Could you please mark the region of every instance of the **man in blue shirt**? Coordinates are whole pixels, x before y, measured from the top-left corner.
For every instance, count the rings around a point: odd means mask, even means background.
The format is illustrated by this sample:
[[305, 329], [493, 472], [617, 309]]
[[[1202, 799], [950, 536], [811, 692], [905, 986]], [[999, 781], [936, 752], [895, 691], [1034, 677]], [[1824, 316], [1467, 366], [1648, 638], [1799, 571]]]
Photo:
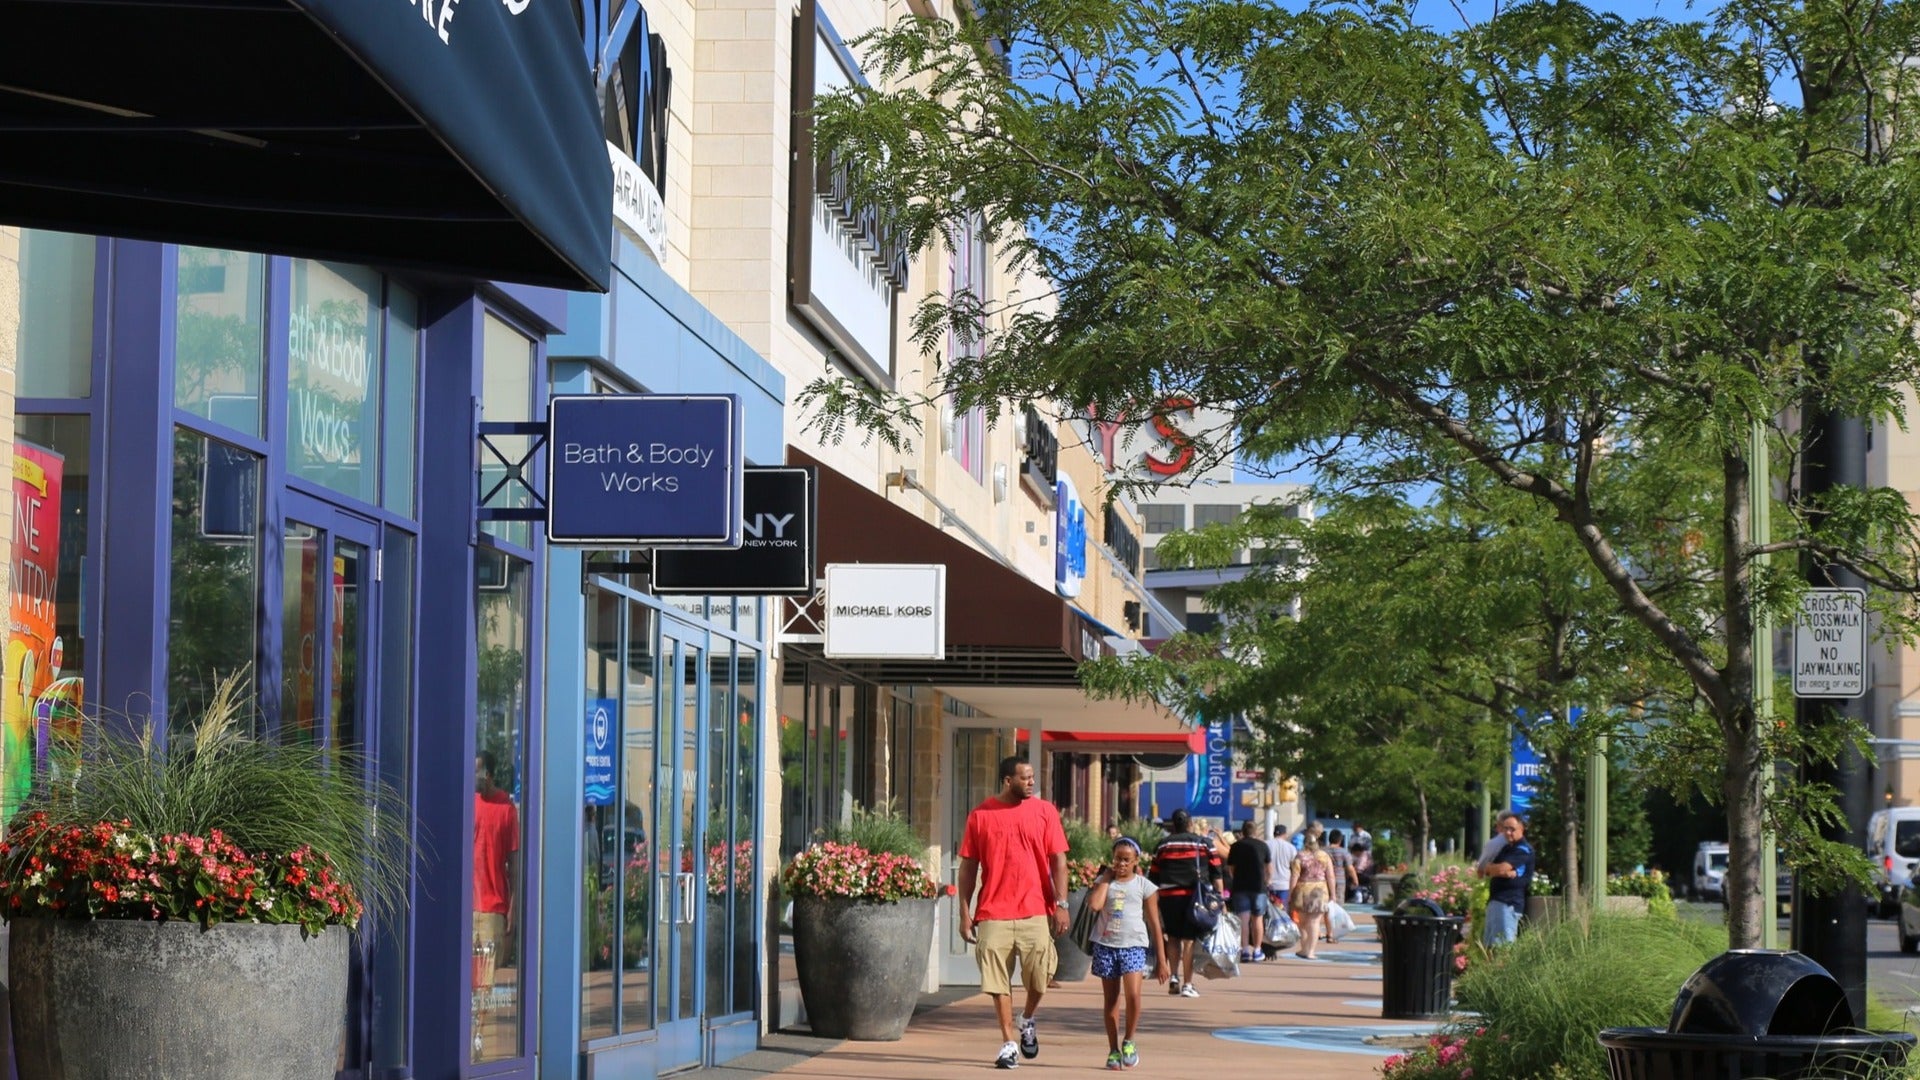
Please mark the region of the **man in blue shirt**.
[[1514, 941], [1525, 908], [1529, 884], [1534, 868], [1535, 854], [1525, 838], [1525, 821], [1517, 814], [1510, 810], [1499, 817], [1498, 828], [1504, 843], [1496, 856], [1479, 870], [1489, 881], [1489, 899], [1486, 910], [1483, 942], [1489, 947]]

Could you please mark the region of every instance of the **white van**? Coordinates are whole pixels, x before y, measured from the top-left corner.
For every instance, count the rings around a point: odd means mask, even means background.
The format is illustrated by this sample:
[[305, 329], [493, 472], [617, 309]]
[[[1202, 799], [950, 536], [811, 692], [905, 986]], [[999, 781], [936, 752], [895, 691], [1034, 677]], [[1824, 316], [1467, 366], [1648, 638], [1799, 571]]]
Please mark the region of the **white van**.
[[1725, 901], [1724, 881], [1729, 861], [1729, 846], [1724, 842], [1704, 841], [1699, 843], [1694, 858], [1691, 882], [1693, 899]]
[[1912, 883], [1916, 865], [1920, 865], [1920, 807], [1895, 807], [1877, 811], [1871, 816], [1866, 833], [1865, 853], [1873, 864], [1878, 904], [1877, 911], [1880, 917], [1890, 917], [1898, 911], [1901, 890]]

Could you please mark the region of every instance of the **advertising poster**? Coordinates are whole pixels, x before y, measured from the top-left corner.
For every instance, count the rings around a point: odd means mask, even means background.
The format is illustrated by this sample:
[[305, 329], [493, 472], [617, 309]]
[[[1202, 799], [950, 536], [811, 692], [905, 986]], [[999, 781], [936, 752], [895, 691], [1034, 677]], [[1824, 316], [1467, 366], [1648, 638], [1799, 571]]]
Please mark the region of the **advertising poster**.
[[[56, 598], [63, 457], [53, 451], [24, 442], [16, 442], [13, 459], [13, 537], [10, 618], [0, 686], [0, 820], [10, 819], [29, 791], [36, 766], [44, 767], [62, 691], [53, 688], [78, 681], [60, 678], [64, 647], [56, 632]], [[63, 721], [75, 715], [79, 702], [75, 699], [59, 709]]]

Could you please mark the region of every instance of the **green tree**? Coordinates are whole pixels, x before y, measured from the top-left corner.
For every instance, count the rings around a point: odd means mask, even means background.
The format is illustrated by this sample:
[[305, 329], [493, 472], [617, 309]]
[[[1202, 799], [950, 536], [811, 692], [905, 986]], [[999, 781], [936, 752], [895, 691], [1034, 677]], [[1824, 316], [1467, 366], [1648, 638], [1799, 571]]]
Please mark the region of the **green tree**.
[[[1799, 410], [1818, 407], [1888, 421], [1920, 367], [1910, 316], [1920, 233], [1908, 57], [1920, 33], [1920, 6], [1872, 0], [1729, 0], [1710, 24], [1623, 20], [1572, 2], [1519, 4], [1460, 32], [1436, 33], [1391, 0], [1286, 8], [1253, 0], [1008, 0], [960, 22], [911, 18], [866, 42], [880, 79], [819, 104], [816, 145], [845, 169], [855, 197], [884, 209], [908, 244], [923, 248], [976, 216], [1049, 294], [928, 300], [913, 321], [925, 353], [986, 317], [993, 330], [975, 354], [933, 369], [927, 393], [959, 408], [1048, 401], [1116, 420], [1156, 415], [1171, 394], [1236, 411], [1233, 432], [1192, 442], [1198, 458], [1360, 450], [1362, 467], [1401, 480], [1439, 464], [1476, 469], [1542, 508], [1693, 694], [1672, 732], [1693, 753], [1717, 756], [1730, 828], [1733, 944], [1758, 945], [1764, 909], [1759, 850], [1769, 804], [1802, 873], [1829, 879], [1860, 861], [1810, 831], [1832, 805], [1816, 791], [1766, 799], [1765, 765], [1837, 750], [1858, 731], [1827, 730], [1805, 739], [1757, 713], [1751, 688], [1756, 615], [1788, 616], [1801, 589], [1789, 557], [1762, 567], [1760, 553], [1812, 557], [1857, 569], [1874, 584], [1881, 627], [1911, 634], [1914, 518], [1897, 492], [1845, 490], [1813, 500], [1789, 488], [1769, 544], [1749, 544], [1750, 434], [1761, 427], [1781, 462], [1800, 453]], [[1714, 481], [1659, 512], [1682, 537], [1710, 603], [1675, 602], [1642, 569], [1672, 556], [1647, 538], [1639, 488], [1622, 496], [1600, 463], [1624, 455], [1699, 463]], [[822, 379], [802, 393], [827, 433], [917, 416], [927, 403]], [[1794, 83], [1797, 100], [1770, 100], [1777, 79]]]

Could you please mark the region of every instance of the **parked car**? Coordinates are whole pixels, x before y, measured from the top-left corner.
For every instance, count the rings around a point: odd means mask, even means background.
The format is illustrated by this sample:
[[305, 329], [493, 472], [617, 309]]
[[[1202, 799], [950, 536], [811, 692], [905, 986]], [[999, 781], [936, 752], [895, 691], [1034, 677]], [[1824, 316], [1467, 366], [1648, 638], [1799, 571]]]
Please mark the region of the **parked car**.
[[1882, 917], [1892, 917], [1903, 903], [1902, 894], [1913, 882], [1916, 866], [1920, 864], [1920, 807], [1894, 807], [1875, 812], [1870, 818], [1866, 834], [1865, 852], [1872, 862], [1876, 885], [1877, 913]]
[[1724, 900], [1724, 880], [1729, 858], [1729, 848], [1725, 842], [1705, 841], [1699, 844], [1694, 857], [1690, 884], [1693, 898], [1697, 900]]

